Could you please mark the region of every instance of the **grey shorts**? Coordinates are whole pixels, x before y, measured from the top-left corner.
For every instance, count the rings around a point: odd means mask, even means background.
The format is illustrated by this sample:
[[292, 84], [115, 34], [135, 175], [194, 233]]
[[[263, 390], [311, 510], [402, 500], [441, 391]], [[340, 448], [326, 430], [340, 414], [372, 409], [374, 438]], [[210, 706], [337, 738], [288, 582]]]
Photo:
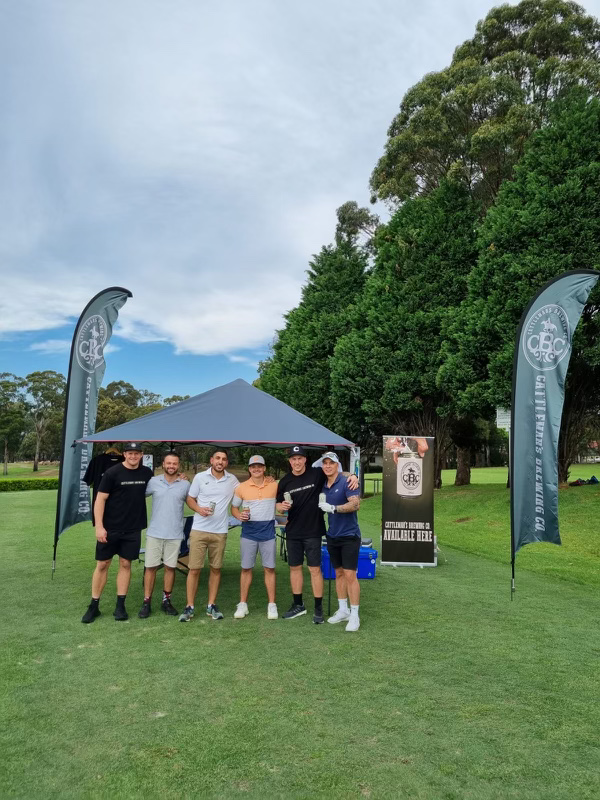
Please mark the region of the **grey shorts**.
[[255, 541], [241, 536], [240, 542], [241, 564], [242, 569], [252, 569], [255, 565], [257, 553], [260, 552], [262, 566], [268, 568], [275, 568], [276, 564], [276, 538], [265, 541]]

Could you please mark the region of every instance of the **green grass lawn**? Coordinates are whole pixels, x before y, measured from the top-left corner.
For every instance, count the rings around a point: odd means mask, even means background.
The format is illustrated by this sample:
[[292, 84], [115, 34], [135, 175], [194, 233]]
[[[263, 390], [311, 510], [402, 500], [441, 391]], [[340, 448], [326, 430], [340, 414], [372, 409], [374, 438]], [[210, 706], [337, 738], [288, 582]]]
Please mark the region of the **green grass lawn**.
[[[517, 555], [517, 596], [509, 601], [508, 492], [500, 483], [457, 488], [448, 485], [436, 495], [436, 533], [443, 553], [438, 569], [379, 568], [376, 580], [362, 582], [361, 630], [347, 635], [341, 626], [313, 626], [309, 615], [292, 621], [268, 621], [262, 578], [257, 570], [250, 597], [250, 616], [240, 621], [231, 619], [238, 597], [239, 535], [230, 533], [219, 603], [227, 618], [216, 623], [199, 613], [188, 625], [156, 613], [143, 622], [135, 616], [142, 599], [142, 565], [134, 565], [127, 624], [113, 621], [114, 567], [110, 574], [99, 620], [86, 627], [79, 622], [89, 598], [95, 536], [89, 523], [66, 531], [60, 541], [56, 577], [50, 577], [55, 491], [0, 494], [3, 614], [0, 659], [3, 719], [0, 735], [0, 782], [2, 797], [45, 798], [272, 798], [398, 798], [498, 800], [545, 800], [597, 798], [600, 767], [597, 697], [600, 654], [598, 577], [600, 486], [561, 489], [560, 507], [563, 548], [531, 544]], [[365, 500], [360, 511], [362, 534], [380, 538], [380, 496]], [[287, 565], [277, 564], [279, 611], [290, 601]], [[183, 606], [184, 581], [177, 575], [174, 605]], [[196, 606], [201, 610], [207, 594], [203, 575]]]
[[42, 478], [51, 478], [58, 477], [59, 473], [59, 466], [57, 462], [39, 464], [37, 473], [33, 471], [33, 462], [16, 462], [7, 464], [8, 472], [7, 476], [2, 474], [2, 469], [0, 469], [0, 480], [5, 480], [31, 478], [31, 479]]

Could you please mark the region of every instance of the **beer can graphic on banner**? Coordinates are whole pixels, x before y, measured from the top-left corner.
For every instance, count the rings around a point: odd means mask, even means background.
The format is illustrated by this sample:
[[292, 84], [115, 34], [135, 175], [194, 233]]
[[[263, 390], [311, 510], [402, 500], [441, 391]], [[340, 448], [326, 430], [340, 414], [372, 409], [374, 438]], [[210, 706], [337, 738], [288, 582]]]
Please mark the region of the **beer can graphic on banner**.
[[422, 494], [422, 465], [420, 457], [411, 452], [398, 454], [397, 469], [397, 494], [403, 497], [409, 498], [420, 497]]

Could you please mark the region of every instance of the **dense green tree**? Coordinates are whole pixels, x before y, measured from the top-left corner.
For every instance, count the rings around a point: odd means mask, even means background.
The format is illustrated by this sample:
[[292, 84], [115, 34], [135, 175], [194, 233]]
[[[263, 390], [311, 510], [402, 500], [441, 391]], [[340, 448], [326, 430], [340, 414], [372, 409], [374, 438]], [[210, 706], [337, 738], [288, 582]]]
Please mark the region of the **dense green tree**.
[[3, 452], [3, 474], [7, 475], [9, 455], [17, 450], [24, 434], [25, 426], [26, 409], [24, 393], [25, 381], [11, 373], [0, 373], [0, 442]]
[[65, 401], [65, 379], [63, 375], [51, 370], [33, 372], [26, 376], [26, 384], [25, 389], [27, 396], [28, 414], [31, 420], [35, 432], [36, 442], [33, 466], [33, 471], [37, 471], [38, 467], [40, 452], [45, 436], [52, 434], [52, 425], [57, 426], [61, 422]]
[[438, 189], [426, 196], [406, 202], [377, 234], [377, 254], [374, 268], [368, 279], [354, 318], [354, 329], [339, 340], [332, 362], [332, 404], [340, 418], [378, 433], [409, 433], [436, 437], [436, 485], [441, 485], [441, 471], [445, 449], [448, 445], [452, 415], [451, 400], [436, 384], [443, 330], [466, 294], [466, 278], [476, 258], [475, 233], [479, 209], [467, 190], [459, 183], [444, 180]]
[[[352, 317], [352, 305], [361, 294], [368, 265], [368, 254], [366, 248], [356, 243], [360, 233], [357, 221], [361, 211], [355, 207], [352, 211], [352, 220], [338, 218], [338, 227], [336, 233], [337, 244], [324, 247], [312, 260], [299, 305], [287, 314], [285, 327], [277, 333], [270, 358], [259, 365], [260, 388], [329, 428], [335, 427], [336, 417], [330, 401], [330, 360], [338, 337], [350, 329]], [[374, 219], [366, 213], [361, 220]], [[338, 431], [344, 435], [343, 427]]]
[[120, 402], [131, 408], [137, 407], [142, 401], [142, 392], [134, 388], [133, 385], [125, 381], [113, 381], [105, 387], [101, 387], [99, 391], [99, 400], [105, 398]]
[[457, 48], [449, 68], [429, 74], [407, 92], [389, 129], [385, 152], [372, 174], [371, 185], [374, 198], [385, 199], [393, 203], [431, 191], [448, 175], [459, 176], [486, 208], [491, 205], [503, 180], [511, 176], [514, 166], [522, 155], [527, 137], [547, 121], [553, 100], [567, 95], [574, 86], [584, 86], [592, 95], [600, 92], [600, 27], [594, 18], [586, 15], [583, 8], [575, 3], [562, 0], [525, 0], [514, 7], [506, 4], [492, 9], [477, 26], [475, 36]]
[[[469, 279], [469, 292], [460, 314], [450, 328], [438, 384], [455, 397], [460, 408], [470, 412], [490, 413], [496, 406], [509, 407], [511, 399], [512, 369], [516, 328], [523, 311], [537, 290], [548, 280], [570, 269], [600, 267], [600, 101], [583, 98], [564, 107], [549, 126], [535, 134], [522, 161], [516, 168], [514, 180], [503, 185], [496, 204], [488, 213], [480, 232], [480, 257]], [[569, 465], [576, 455], [587, 427], [600, 411], [600, 319], [599, 309], [600, 291], [597, 287], [590, 297], [575, 336], [567, 380], [559, 453], [559, 479], [567, 480]]]

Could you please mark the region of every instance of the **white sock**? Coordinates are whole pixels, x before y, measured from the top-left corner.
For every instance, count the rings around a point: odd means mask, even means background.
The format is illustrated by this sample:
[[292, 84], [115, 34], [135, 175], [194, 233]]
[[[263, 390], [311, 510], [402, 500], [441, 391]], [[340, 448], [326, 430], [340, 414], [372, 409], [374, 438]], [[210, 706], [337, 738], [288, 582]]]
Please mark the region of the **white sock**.
[[351, 605], [350, 608], [351, 616], [358, 617], [359, 615], [359, 605]]
[[339, 609], [341, 611], [348, 611], [348, 603], [347, 599], [338, 599]]

